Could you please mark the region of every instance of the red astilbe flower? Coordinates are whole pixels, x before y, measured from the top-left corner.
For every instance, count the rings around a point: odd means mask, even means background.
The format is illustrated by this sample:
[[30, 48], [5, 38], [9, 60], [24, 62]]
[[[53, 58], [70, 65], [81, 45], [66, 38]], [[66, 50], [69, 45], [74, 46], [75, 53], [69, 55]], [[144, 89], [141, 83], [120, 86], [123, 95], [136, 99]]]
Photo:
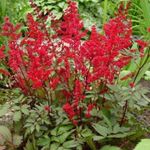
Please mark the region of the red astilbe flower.
[[[6, 36], [10, 37], [9, 46], [10, 49], [9, 54], [9, 65], [10, 67], [13, 71], [15, 75], [16, 80], [19, 87], [24, 90], [25, 89], [29, 86], [35, 89], [43, 87], [43, 86], [48, 79], [50, 74], [52, 73], [53, 69], [51, 66], [54, 56], [54, 55], [51, 51], [51, 42], [47, 36], [47, 34], [42, 31], [41, 26], [38, 22], [34, 21], [33, 17], [29, 14], [27, 17], [28, 32], [26, 33], [25, 37], [21, 39], [17, 33], [18, 28], [14, 27], [7, 19], [3, 27], [5, 30], [2, 34], [6, 35]], [[19, 81], [20, 79], [25, 81], [24, 83]], [[9, 22], [9, 28], [7, 28], [8, 24]], [[14, 35], [15, 38], [13, 38]], [[12, 32], [10, 31], [13, 30]], [[13, 32], [13, 36], [12, 35]]]
[[58, 34], [61, 35], [63, 41], [69, 44], [70, 44], [70, 48], [73, 47], [71, 48], [77, 49], [78, 47], [81, 43], [81, 38], [84, 37], [86, 32], [84, 32], [82, 31], [83, 27], [83, 23], [79, 17], [78, 10], [75, 2], [68, 1], [69, 6], [68, 7], [65, 11], [64, 13], [63, 20], [61, 23], [60, 28], [60, 30], [58, 30]]
[[78, 80], [76, 80], [75, 83], [74, 92], [73, 90], [74, 94], [73, 92], [74, 100], [73, 105], [76, 109], [77, 108], [81, 100], [82, 101], [85, 97], [83, 94], [83, 83]]
[[20, 29], [21, 25], [22, 24], [18, 24], [15, 26], [11, 23], [8, 17], [5, 17], [4, 19], [5, 23], [2, 27], [2, 35], [9, 37], [11, 39], [16, 40], [20, 38], [21, 34], [16, 32], [17, 31]]
[[90, 118], [91, 116], [91, 112], [95, 106], [94, 104], [89, 104], [87, 108], [86, 115], [85, 113], [86, 118]]
[[90, 39], [84, 43], [82, 47], [81, 52], [84, 58], [92, 67], [91, 75], [89, 77], [89, 82], [92, 82], [99, 79], [100, 78], [110, 83], [113, 82], [115, 76], [120, 70], [123, 67], [130, 61], [131, 57], [128, 56], [122, 53], [126, 49], [130, 49], [131, 43], [132, 45], [131, 38], [132, 33], [131, 26], [131, 22], [127, 20], [128, 19], [124, 16], [117, 16], [116, 18], [112, 19], [106, 24], [104, 26], [104, 30], [105, 34], [103, 35], [102, 35], [97, 32], [95, 27], [92, 28]]
[[72, 106], [68, 103], [67, 103], [63, 105], [63, 109], [67, 114], [70, 120], [76, 125], [77, 123], [76, 119], [75, 121], [74, 118], [76, 115], [76, 114]]
[[5, 58], [4, 52], [5, 48], [5, 46], [1, 46], [0, 49], [0, 60], [4, 58]]

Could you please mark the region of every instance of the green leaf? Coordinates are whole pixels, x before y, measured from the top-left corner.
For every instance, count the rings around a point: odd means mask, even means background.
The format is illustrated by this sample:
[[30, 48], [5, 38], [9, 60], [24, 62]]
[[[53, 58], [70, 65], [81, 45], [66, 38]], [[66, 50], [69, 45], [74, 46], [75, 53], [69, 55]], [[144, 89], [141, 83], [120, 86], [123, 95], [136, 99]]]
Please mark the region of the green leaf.
[[72, 132], [73, 131], [69, 132], [66, 132], [56, 138], [59, 140], [59, 143], [64, 143], [65, 141], [69, 136]]
[[17, 146], [19, 146], [21, 144], [22, 140], [22, 136], [17, 135], [13, 135], [13, 144]]
[[57, 127], [52, 130], [51, 131], [51, 135], [56, 136], [57, 134], [58, 127], [57, 129]]
[[150, 71], [146, 71], [145, 74], [144, 79], [146, 80], [150, 80]]
[[15, 99], [15, 102], [18, 103], [19, 103], [25, 99], [26, 99], [22, 93], [18, 98]]
[[120, 133], [112, 135], [109, 135], [108, 138], [123, 138], [133, 134], [133, 132], [129, 132], [131, 133], [128, 132], [126, 133]]
[[64, 8], [65, 4], [65, 2], [61, 2], [59, 4], [58, 2], [58, 6], [61, 8]]
[[50, 150], [58, 150], [58, 148], [60, 144], [58, 143], [54, 143], [50, 145]]
[[66, 126], [62, 126], [58, 128], [57, 135], [58, 135], [62, 134], [69, 130], [73, 128], [73, 126], [72, 125], [68, 125]]
[[6, 105], [1, 105], [0, 108], [0, 117], [3, 116], [8, 112], [9, 106], [8, 104], [4, 104]]
[[11, 142], [11, 134], [10, 130], [6, 127], [4, 126], [0, 126], [0, 136], [1, 136], [7, 141]]
[[45, 146], [50, 144], [51, 140], [50, 138], [40, 138], [37, 142], [37, 144], [41, 146]]
[[16, 112], [15, 112], [13, 116], [13, 120], [17, 122], [18, 121], [21, 119], [21, 113], [22, 112], [18, 111]]
[[92, 150], [96, 150], [96, 148], [95, 144], [92, 139], [92, 137], [88, 137], [87, 139], [86, 137], [86, 142]]
[[109, 132], [109, 130], [105, 127], [95, 123], [93, 126], [94, 129], [101, 135], [105, 137], [106, 137]]
[[134, 150], [144, 150], [142, 149], [146, 150], [150, 150], [150, 139], [142, 139], [141, 142], [138, 143]]
[[106, 146], [103, 147], [99, 150], [121, 150], [119, 147], [106, 145]]
[[66, 148], [73, 148], [78, 146], [79, 144], [78, 145], [77, 141], [71, 140], [69, 141], [68, 141], [64, 143], [63, 142], [63, 147]]
[[136, 79], [135, 83], [138, 83], [142, 77], [143, 77], [145, 73], [150, 67], [150, 57], [149, 57], [146, 64], [143, 66], [138, 75]]
[[110, 129], [112, 127], [111, 118], [111, 116], [110, 111], [106, 110], [107, 109], [102, 109], [101, 114], [102, 112], [102, 115], [105, 121], [109, 127]]
[[92, 131], [88, 128], [84, 128], [86, 129], [82, 130], [81, 135], [84, 137], [88, 137], [92, 136]]
[[24, 113], [26, 115], [30, 114], [29, 113], [29, 111], [27, 107], [26, 106], [22, 106], [21, 110], [23, 114]]
[[150, 2], [147, 0], [144, 0], [140, 1], [140, 4], [142, 8], [143, 12], [143, 14], [146, 25], [147, 29], [150, 25], [150, 12], [149, 14], [150, 6]]
[[95, 141], [99, 141], [104, 139], [106, 137], [100, 136], [94, 136], [93, 139]]
[[33, 145], [28, 139], [28, 141], [24, 149], [25, 150], [35, 150]]
[[6, 14], [5, 15], [6, 10], [7, 6], [6, 8], [7, 4], [7, 0], [1, 0], [0, 3], [0, 8], [2, 11], [2, 15], [5, 16]]

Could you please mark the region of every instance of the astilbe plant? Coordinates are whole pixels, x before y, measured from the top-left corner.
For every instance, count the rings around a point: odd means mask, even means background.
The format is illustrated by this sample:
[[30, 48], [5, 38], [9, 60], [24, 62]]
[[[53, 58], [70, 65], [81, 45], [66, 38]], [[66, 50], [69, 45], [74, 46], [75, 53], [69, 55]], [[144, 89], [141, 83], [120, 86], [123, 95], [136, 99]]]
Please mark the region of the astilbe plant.
[[[39, 18], [43, 15], [39, 15], [38, 21], [35, 21], [32, 15], [28, 13], [27, 20], [27, 24], [28, 30], [23, 37], [20, 30], [20, 25], [15, 26], [10, 22], [8, 18], [5, 18], [5, 22], [2, 28], [2, 35], [8, 37], [8, 53], [4, 54], [4, 47], [1, 48], [0, 55], [0, 59], [4, 61], [9, 66], [11, 75], [15, 82], [14, 86], [18, 87], [23, 91], [25, 95], [31, 96], [33, 98], [32, 105], [40, 100], [47, 100], [50, 106], [57, 103], [61, 105], [63, 109], [67, 114], [70, 120], [76, 125], [81, 122], [84, 117], [88, 118], [92, 115], [90, 113], [93, 108], [101, 109], [103, 107], [106, 100], [105, 98], [101, 98], [103, 94], [108, 92], [107, 84], [115, 84], [115, 80], [118, 76], [122, 68], [128, 64], [132, 58], [129, 54], [134, 51], [131, 49], [132, 43], [131, 35], [132, 37], [131, 21], [127, 18], [126, 13], [120, 13], [103, 26], [104, 33], [102, 34], [98, 33], [94, 25], [90, 34], [84, 27], [83, 23], [79, 16], [76, 4], [77, 3], [69, 1], [69, 5], [63, 16], [63, 20], [57, 22], [52, 20], [51, 28], [46, 26], [44, 18]], [[91, 99], [87, 98], [87, 93], [92, 91], [96, 92]], [[54, 30], [54, 34], [50, 34], [50, 29]]]

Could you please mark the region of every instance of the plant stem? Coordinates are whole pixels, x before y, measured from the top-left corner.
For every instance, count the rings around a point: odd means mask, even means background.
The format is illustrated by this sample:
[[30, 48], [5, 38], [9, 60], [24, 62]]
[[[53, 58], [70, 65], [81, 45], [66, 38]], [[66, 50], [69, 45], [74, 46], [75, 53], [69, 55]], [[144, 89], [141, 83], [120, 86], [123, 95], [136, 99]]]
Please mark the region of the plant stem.
[[120, 127], [123, 125], [125, 117], [127, 111], [128, 105], [128, 101], [126, 99], [125, 105], [123, 107], [123, 112], [122, 117], [120, 123]]
[[149, 50], [146, 58], [144, 62], [139, 68], [137, 72], [133, 81], [133, 83], [135, 83], [138, 76], [141, 70], [147, 62], [149, 59], [149, 55], [150, 51]]

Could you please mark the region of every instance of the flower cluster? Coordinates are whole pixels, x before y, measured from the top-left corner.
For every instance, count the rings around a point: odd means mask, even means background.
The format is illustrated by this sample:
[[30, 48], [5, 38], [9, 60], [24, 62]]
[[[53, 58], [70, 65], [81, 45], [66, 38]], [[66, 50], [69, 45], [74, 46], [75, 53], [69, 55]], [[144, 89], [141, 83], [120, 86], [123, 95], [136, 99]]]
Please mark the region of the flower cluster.
[[[113, 84], [121, 69], [130, 62], [131, 58], [128, 53], [132, 52], [131, 48], [132, 44], [131, 39], [132, 32], [131, 27], [131, 21], [127, 19], [126, 14], [119, 14], [104, 25], [104, 34], [97, 33], [95, 25], [92, 29], [90, 36], [84, 27], [83, 23], [79, 16], [76, 4], [77, 3], [69, 1], [69, 5], [65, 12], [62, 20], [57, 25], [52, 21], [51, 29], [55, 30], [54, 34], [50, 34], [49, 29], [45, 24], [45, 22], [38, 20], [39, 21], [34, 20], [32, 15], [28, 13], [27, 20], [27, 24], [28, 30], [22, 38], [19, 25], [12, 25], [7, 17], [2, 29], [2, 34], [8, 37], [8, 45], [9, 49], [8, 58], [8, 64], [12, 72], [13, 77], [17, 86], [22, 89], [23, 92], [28, 95], [48, 100], [50, 105], [58, 100], [58, 104], [63, 105], [63, 109], [67, 114], [70, 120], [76, 125], [81, 116], [85, 116], [89, 119], [91, 111], [95, 107], [99, 107], [98, 98], [89, 99], [85, 97], [87, 93], [94, 89], [98, 95], [103, 94], [107, 91], [107, 84]], [[3, 51], [3, 46], [0, 52], [0, 58], [4, 58]], [[45, 107], [45, 111], [49, 111], [49, 107]]]

